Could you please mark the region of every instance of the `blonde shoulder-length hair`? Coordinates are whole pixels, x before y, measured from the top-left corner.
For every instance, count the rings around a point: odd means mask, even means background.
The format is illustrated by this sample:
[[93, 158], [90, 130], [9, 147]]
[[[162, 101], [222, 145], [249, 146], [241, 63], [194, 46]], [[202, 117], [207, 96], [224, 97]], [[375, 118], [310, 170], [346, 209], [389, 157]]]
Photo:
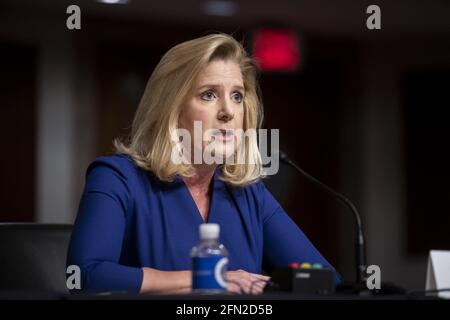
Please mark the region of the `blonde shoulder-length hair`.
[[[244, 99], [244, 109], [243, 130], [260, 128], [263, 114], [257, 79], [257, 64], [246, 52], [242, 45], [231, 36], [226, 34], [211, 34], [206, 36], [181, 43], [170, 49], [162, 58], [152, 73], [140, 102], [133, 121], [130, 134], [122, 139], [115, 139], [114, 144], [117, 152], [128, 154], [136, 163], [140, 167], [153, 173], [162, 181], [171, 181], [178, 175], [185, 177], [193, 176], [193, 168], [191, 164], [176, 164], [171, 161], [172, 150], [177, 144], [172, 138], [178, 127], [178, 121], [183, 103], [194, 88], [200, 71], [211, 61], [218, 59], [235, 61], [240, 67], [243, 79], [245, 92]], [[256, 181], [262, 176], [262, 164], [256, 138], [238, 145], [235, 156], [246, 161], [241, 164], [226, 164], [222, 165], [221, 179], [230, 185], [239, 186], [247, 185]]]

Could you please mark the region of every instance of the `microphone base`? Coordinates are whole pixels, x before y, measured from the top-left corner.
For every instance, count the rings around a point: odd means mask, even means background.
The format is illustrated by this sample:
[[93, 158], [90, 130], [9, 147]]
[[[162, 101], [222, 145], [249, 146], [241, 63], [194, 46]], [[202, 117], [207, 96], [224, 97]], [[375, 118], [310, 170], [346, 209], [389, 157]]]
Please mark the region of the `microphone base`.
[[345, 283], [339, 284], [336, 288], [336, 292], [341, 294], [345, 294], [363, 296], [386, 295], [402, 295], [406, 294], [406, 290], [390, 282], [381, 282], [380, 289], [371, 289], [373, 290], [367, 288], [367, 284], [364, 282], [357, 283], [353, 282], [351, 283]]

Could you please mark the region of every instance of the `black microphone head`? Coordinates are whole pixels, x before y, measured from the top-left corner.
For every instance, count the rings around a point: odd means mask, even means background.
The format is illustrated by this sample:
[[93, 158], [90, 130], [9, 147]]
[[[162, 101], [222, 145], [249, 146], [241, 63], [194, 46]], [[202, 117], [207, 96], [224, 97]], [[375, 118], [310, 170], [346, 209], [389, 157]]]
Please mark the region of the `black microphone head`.
[[279, 150], [279, 159], [284, 163], [289, 164], [290, 160], [286, 153], [282, 152], [284, 151]]

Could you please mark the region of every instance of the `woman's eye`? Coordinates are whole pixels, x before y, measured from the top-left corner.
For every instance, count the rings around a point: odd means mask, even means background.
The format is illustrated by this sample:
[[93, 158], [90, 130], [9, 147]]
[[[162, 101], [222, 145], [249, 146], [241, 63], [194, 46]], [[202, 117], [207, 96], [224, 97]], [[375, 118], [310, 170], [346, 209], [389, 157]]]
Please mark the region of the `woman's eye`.
[[206, 101], [212, 101], [215, 97], [215, 96], [214, 92], [213, 92], [209, 90], [207, 91], [202, 93], [201, 95], [201, 99], [202, 99]]
[[243, 95], [241, 93], [237, 92], [233, 94], [232, 99], [237, 103], [241, 103], [243, 99]]

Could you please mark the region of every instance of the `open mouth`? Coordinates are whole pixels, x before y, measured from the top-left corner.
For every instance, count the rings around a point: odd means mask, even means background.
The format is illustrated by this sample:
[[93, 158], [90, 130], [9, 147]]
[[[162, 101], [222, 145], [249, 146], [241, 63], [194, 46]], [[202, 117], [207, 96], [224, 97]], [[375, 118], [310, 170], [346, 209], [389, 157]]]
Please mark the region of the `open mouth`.
[[225, 142], [229, 142], [233, 140], [234, 134], [232, 129], [219, 129], [215, 132], [214, 136], [217, 142], [218, 141]]

